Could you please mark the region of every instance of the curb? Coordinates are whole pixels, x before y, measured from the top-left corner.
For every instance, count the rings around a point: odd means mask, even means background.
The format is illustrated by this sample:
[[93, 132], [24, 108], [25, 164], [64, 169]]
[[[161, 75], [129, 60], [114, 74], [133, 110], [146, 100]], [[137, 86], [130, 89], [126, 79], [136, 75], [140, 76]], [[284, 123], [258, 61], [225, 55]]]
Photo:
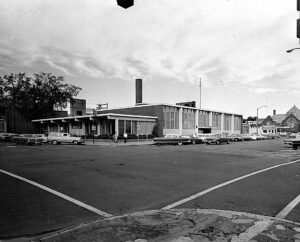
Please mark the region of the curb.
[[189, 242], [194, 241], [230, 241], [234, 242], [243, 241], [255, 241], [259, 242], [266, 241], [300, 241], [300, 223], [290, 221], [261, 215], [230, 211], [205, 209], [172, 209], [170, 210], [152, 210], [113, 217], [84, 224], [40, 237], [33, 238], [32, 241], [43, 241], [47, 242], [56, 241], [102, 241], [106, 242], [117, 241], [138, 242], [163, 241], [178, 242], [185, 241]]

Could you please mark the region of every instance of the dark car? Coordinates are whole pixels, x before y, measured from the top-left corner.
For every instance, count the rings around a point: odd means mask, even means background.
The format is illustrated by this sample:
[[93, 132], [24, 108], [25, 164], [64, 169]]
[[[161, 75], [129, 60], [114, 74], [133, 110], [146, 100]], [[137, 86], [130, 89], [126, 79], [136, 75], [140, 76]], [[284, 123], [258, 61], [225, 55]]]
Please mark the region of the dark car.
[[290, 145], [295, 149], [299, 148], [297, 147], [300, 146], [300, 137], [292, 139], [286, 139], [284, 140], [284, 144]]
[[20, 134], [22, 135], [15, 136], [14, 135], [13, 140], [16, 144], [33, 145], [41, 145], [43, 141], [43, 139], [35, 137], [33, 136], [35, 135], [29, 134]]
[[177, 134], [167, 134], [163, 137], [161, 137], [153, 138], [153, 144], [155, 145], [172, 144], [176, 145], [189, 144], [192, 142], [191, 139], [191, 137], [183, 136], [181, 136]]

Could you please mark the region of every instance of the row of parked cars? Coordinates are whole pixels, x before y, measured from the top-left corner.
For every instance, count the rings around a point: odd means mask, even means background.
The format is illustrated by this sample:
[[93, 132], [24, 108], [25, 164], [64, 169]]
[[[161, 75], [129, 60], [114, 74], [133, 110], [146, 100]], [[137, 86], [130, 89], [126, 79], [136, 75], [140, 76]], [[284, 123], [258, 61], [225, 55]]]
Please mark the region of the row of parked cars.
[[276, 139], [280, 137], [279, 135], [273, 134], [267, 134], [263, 135], [257, 134], [234, 134], [230, 135], [226, 134], [195, 134], [191, 136], [186, 136], [175, 134], [168, 134], [163, 137], [155, 138], [153, 138], [153, 144], [157, 145], [170, 144], [178, 145], [187, 144], [198, 144], [203, 143], [208, 145], [213, 144], [220, 144], [224, 143], [228, 144], [231, 142], [244, 141], [259, 140]]
[[5, 142], [13, 142], [17, 144], [32, 145], [40, 145], [43, 143], [61, 144], [62, 143], [71, 143], [75, 145], [84, 143], [86, 141], [81, 137], [75, 137], [68, 133], [50, 132], [48, 136], [44, 134], [22, 134], [4, 133], [0, 133], [0, 141]]

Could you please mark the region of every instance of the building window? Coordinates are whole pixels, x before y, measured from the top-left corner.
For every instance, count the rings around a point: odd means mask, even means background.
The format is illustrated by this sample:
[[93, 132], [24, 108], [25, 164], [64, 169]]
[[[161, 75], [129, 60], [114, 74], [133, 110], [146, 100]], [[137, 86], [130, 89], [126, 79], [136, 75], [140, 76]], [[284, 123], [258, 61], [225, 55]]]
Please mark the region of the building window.
[[139, 121], [138, 124], [138, 134], [141, 135], [148, 135], [152, 134], [152, 131], [155, 124], [155, 122], [141, 121]]
[[190, 109], [183, 109], [182, 121], [183, 125], [183, 129], [195, 129], [195, 114], [194, 110]]
[[228, 131], [231, 130], [231, 115], [225, 114], [224, 115], [224, 130]]
[[76, 115], [82, 116], [80, 115], [82, 115], [82, 111], [76, 111]]
[[242, 122], [242, 117], [238, 116], [234, 116], [234, 130], [241, 130]]
[[1, 133], [5, 132], [4, 127], [5, 129], [4, 124], [4, 119], [0, 119], [0, 132], [3, 132]]
[[124, 125], [124, 120], [118, 120], [118, 134], [121, 135], [124, 133], [124, 127], [125, 123]]
[[132, 134], [137, 134], [137, 121], [132, 121]]
[[75, 122], [73, 123], [72, 124], [72, 129], [82, 129], [82, 122]]
[[205, 111], [199, 110], [198, 119], [198, 127], [209, 127], [209, 112]]
[[164, 126], [165, 129], [178, 129], [179, 127], [179, 115], [178, 108], [174, 107], [167, 107], [167, 106], [163, 108]]
[[214, 113], [213, 111], [212, 116], [212, 127], [219, 129], [221, 129], [221, 114], [219, 113]]
[[130, 120], [126, 120], [126, 129], [125, 130], [127, 134], [131, 134], [131, 121]]

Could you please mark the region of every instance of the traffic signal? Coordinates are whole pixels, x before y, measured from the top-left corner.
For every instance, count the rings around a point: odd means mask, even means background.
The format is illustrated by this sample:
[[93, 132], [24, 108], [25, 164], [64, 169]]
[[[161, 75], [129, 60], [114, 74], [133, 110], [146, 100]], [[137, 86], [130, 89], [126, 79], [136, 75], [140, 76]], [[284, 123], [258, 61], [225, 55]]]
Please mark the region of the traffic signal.
[[[300, 19], [297, 19], [297, 38], [300, 38]], [[297, 0], [297, 11], [300, 11], [300, 0]]]
[[300, 38], [300, 19], [297, 19], [297, 38]]
[[134, 5], [134, 0], [117, 0], [117, 4], [122, 7], [126, 9]]

